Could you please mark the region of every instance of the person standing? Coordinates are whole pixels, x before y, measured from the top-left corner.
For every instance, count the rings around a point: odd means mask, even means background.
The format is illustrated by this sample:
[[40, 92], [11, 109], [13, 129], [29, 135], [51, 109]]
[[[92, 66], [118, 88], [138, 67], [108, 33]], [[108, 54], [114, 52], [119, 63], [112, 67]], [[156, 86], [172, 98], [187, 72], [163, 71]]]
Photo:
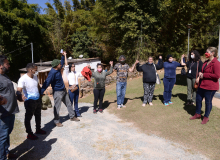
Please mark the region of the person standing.
[[9, 152], [10, 142], [10, 138], [9, 136], [13, 130], [15, 118], [15, 114], [19, 112], [19, 110], [17, 100], [15, 93], [14, 87], [12, 82], [6, 74], [9, 70], [10, 66], [6, 56], [2, 55], [0, 55], [0, 95], [2, 96], [2, 100], [0, 106], [0, 159], [3, 160], [14, 158], [17, 158], [17, 156]]
[[164, 72], [165, 70], [163, 82], [164, 84], [164, 91], [163, 95], [164, 101], [164, 105], [167, 106], [170, 104], [173, 104], [173, 102], [171, 102], [172, 90], [176, 81], [176, 69], [177, 67], [181, 67], [181, 64], [173, 60], [173, 56], [171, 55], [167, 55], [167, 62], [164, 62]]
[[196, 80], [196, 83], [198, 83], [198, 88], [196, 98], [196, 112], [194, 116], [190, 118], [192, 120], [201, 118], [201, 111], [203, 98], [205, 98], [205, 114], [201, 124], [206, 124], [209, 120], [209, 116], [211, 112], [212, 108], [212, 100], [217, 90], [219, 90], [220, 67], [220, 63], [217, 59], [217, 55], [218, 53], [217, 48], [213, 47], [209, 47], [206, 52], [205, 55], [208, 60], [204, 62], [201, 72], [199, 72], [199, 76]]
[[187, 72], [187, 101], [186, 105], [194, 105], [196, 101], [196, 93], [197, 89], [193, 87], [195, 83], [197, 71], [198, 69], [198, 73], [201, 72], [202, 67], [203, 63], [200, 59], [200, 55], [198, 51], [197, 50], [193, 50], [189, 56], [189, 58], [188, 56], [189, 61], [185, 63], [184, 60], [185, 55], [182, 55], [181, 60], [181, 65], [183, 66], [187, 66], [188, 71]]
[[143, 72], [143, 82], [144, 94], [143, 98], [144, 98], [142, 106], [144, 107], [148, 102], [151, 107], [153, 105], [152, 101], [155, 87], [156, 79], [156, 70], [162, 69], [163, 67], [162, 55], [161, 57], [160, 55], [158, 62], [158, 64], [154, 64], [153, 61], [153, 57], [149, 57], [147, 63], [141, 66], [140, 65], [138, 59], [136, 62], [136, 67], [137, 71], [142, 72]]
[[62, 78], [61, 71], [62, 67], [64, 64], [64, 57], [62, 54], [61, 63], [59, 59], [54, 59], [51, 64], [52, 66], [51, 70], [48, 75], [48, 76], [43, 85], [41, 89], [41, 95], [43, 95], [48, 86], [51, 84], [53, 90], [54, 106], [54, 122], [57, 127], [61, 127], [63, 126], [60, 122], [59, 112], [61, 107], [61, 102], [62, 102], [66, 105], [69, 115], [71, 121], [81, 121], [75, 116], [75, 112], [72, 105], [67, 92]]
[[[66, 52], [64, 52], [65, 62], [65, 66], [64, 70], [68, 80], [69, 86], [69, 92], [68, 90], [70, 100], [73, 105], [73, 101], [74, 103], [75, 113], [76, 117], [82, 117], [79, 111], [78, 104], [79, 95], [79, 91], [78, 78], [83, 76], [82, 75], [80, 72], [76, 72], [75, 69], [75, 64], [70, 63], [68, 66], [68, 64], [66, 54]], [[77, 89], [74, 89], [75, 88]]]
[[126, 91], [127, 83], [128, 72], [133, 72], [136, 65], [136, 63], [134, 64], [132, 68], [131, 69], [127, 63], [125, 63], [126, 61], [126, 59], [124, 55], [121, 55], [119, 58], [119, 63], [115, 64], [114, 69], [115, 70], [117, 71], [117, 75], [116, 80], [117, 81], [116, 85], [117, 101], [117, 109], [119, 109], [127, 106], [124, 105], [124, 100]]
[[105, 82], [106, 76], [110, 75], [113, 71], [113, 61], [110, 61], [109, 64], [111, 65], [110, 69], [111, 70], [107, 72], [103, 71], [103, 67], [101, 63], [98, 63], [97, 66], [97, 70], [96, 72], [92, 72], [92, 77], [93, 77], [95, 81], [94, 82], [94, 91], [93, 89], [94, 97], [94, 108], [93, 113], [95, 114], [97, 113], [97, 104], [99, 100], [99, 109], [98, 111], [101, 113], [103, 113], [103, 107], [102, 109], [103, 100], [105, 92]]
[[[41, 100], [39, 91], [40, 87], [38, 83], [38, 79], [37, 74], [38, 74], [37, 69], [37, 65], [33, 63], [28, 63], [26, 67], [27, 73], [20, 78], [18, 82], [17, 95], [19, 101], [24, 101], [25, 110], [26, 110], [24, 123], [25, 125], [27, 135], [27, 139], [34, 140], [38, 139], [38, 137], [37, 136], [33, 134], [31, 127], [31, 120], [34, 114], [35, 117], [36, 127], [36, 134], [46, 134], [46, 132], [45, 131], [41, 129], [41, 112], [42, 102]], [[21, 95], [23, 89], [24, 96], [25, 97], [21, 98]]]

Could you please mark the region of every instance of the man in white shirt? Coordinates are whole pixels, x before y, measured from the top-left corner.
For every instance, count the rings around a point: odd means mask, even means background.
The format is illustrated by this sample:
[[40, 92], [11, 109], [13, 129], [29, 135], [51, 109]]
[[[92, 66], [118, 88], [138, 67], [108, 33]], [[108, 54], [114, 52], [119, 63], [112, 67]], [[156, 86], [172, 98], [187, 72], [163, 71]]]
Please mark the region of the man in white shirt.
[[[39, 138], [37, 136], [33, 134], [31, 127], [31, 123], [30, 122], [34, 114], [35, 118], [36, 126], [36, 134], [46, 134], [46, 132], [41, 129], [41, 110], [42, 102], [41, 100], [39, 91], [40, 87], [39, 88], [37, 73], [38, 75], [37, 69], [37, 65], [33, 63], [28, 63], [26, 67], [27, 71], [27, 74], [23, 75], [19, 80], [18, 82], [17, 97], [19, 101], [24, 101], [24, 105], [26, 110], [25, 117], [25, 124], [26, 132], [28, 133], [27, 138], [28, 139], [35, 140]], [[23, 89], [24, 96], [21, 95], [22, 89]]]
[[67, 77], [69, 85], [69, 97], [72, 104], [73, 104], [73, 100], [74, 101], [74, 105], [75, 113], [76, 117], [82, 117], [79, 111], [78, 107], [79, 91], [79, 87], [78, 78], [83, 76], [82, 75], [80, 72], [76, 72], [75, 69], [75, 64], [72, 64], [72, 63], [68, 65], [66, 54], [66, 52], [64, 52], [65, 60], [65, 66], [64, 71]]

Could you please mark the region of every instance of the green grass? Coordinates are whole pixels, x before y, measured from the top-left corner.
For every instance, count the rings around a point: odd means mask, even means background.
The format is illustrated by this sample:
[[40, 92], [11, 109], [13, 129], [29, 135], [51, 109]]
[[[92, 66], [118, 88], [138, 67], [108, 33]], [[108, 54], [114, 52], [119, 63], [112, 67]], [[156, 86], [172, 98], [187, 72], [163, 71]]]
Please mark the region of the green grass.
[[[173, 105], [164, 106], [162, 102], [163, 98], [163, 83], [156, 86], [154, 94], [153, 106], [146, 105], [146, 107], [142, 107], [143, 87], [142, 78], [138, 78], [128, 81], [125, 101], [127, 108], [119, 110], [116, 109], [117, 105], [116, 100], [116, 90], [115, 83], [107, 87], [104, 99], [104, 103], [103, 107], [106, 107], [109, 112], [114, 114], [121, 118], [124, 121], [129, 122], [133, 122], [135, 126], [139, 128], [143, 132], [149, 135], [152, 134], [168, 139], [190, 148], [191, 149], [186, 150], [191, 153], [197, 153], [198, 150], [202, 154], [203, 154], [212, 159], [220, 159], [220, 109], [213, 107], [210, 117], [210, 121], [205, 125], [201, 125], [201, 120], [188, 120], [195, 112], [195, 106], [186, 106], [184, 105], [187, 98], [186, 94], [187, 90], [186, 85], [186, 78], [181, 76], [182, 75], [177, 75], [177, 81], [175, 86], [174, 86], [172, 99]], [[84, 102], [93, 103], [94, 98], [92, 94], [80, 100], [80, 102]], [[205, 105], [203, 104], [202, 112], [204, 112]], [[159, 76], [163, 79], [162, 75]]]

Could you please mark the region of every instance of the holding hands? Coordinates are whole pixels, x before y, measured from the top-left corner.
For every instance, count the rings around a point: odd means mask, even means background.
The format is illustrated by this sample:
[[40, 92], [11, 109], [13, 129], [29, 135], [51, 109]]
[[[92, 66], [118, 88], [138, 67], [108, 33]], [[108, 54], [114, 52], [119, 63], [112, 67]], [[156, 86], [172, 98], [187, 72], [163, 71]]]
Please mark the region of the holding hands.
[[135, 65], [139, 63], [139, 60], [136, 60]]
[[201, 72], [199, 72], [199, 78], [203, 79], [203, 73]]

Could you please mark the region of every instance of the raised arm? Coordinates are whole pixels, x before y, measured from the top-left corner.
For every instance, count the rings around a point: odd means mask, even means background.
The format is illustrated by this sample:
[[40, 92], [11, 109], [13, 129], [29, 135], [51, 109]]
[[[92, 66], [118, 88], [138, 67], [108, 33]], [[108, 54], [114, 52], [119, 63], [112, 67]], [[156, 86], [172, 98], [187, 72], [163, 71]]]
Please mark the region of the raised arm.
[[142, 72], [143, 71], [141, 66], [140, 65], [138, 60], [136, 60], [136, 70], [140, 72]]
[[157, 70], [159, 70], [163, 68], [163, 63], [162, 56], [159, 56], [159, 59], [157, 64], [155, 65]]
[[132, 67], [133, 68], [129, 68], [129, 72], [133, 72], [135, 67], [137, 63], [137, 60]]
[[109, 64], [111, 65], [110, 70], [111, 71], [106, 72], [106, 76], [111, 74], [113, 71], [113, 61], [110, 61]]
[[67, 58], [67, 53], [64, 51], [63, 53], [65, 61], [64, 71], [66, 75], [67, 77], [69, 73], [69, 68]]
[[64, 58], [64, 54], [63, 52], [61, 59], [61, 68], [63, 68], [64, 62], [65, 56]]
[[186, 66], [185, 60], [185, 56], [184, 53], [181, 57], [181, 64], [182, 66]]

